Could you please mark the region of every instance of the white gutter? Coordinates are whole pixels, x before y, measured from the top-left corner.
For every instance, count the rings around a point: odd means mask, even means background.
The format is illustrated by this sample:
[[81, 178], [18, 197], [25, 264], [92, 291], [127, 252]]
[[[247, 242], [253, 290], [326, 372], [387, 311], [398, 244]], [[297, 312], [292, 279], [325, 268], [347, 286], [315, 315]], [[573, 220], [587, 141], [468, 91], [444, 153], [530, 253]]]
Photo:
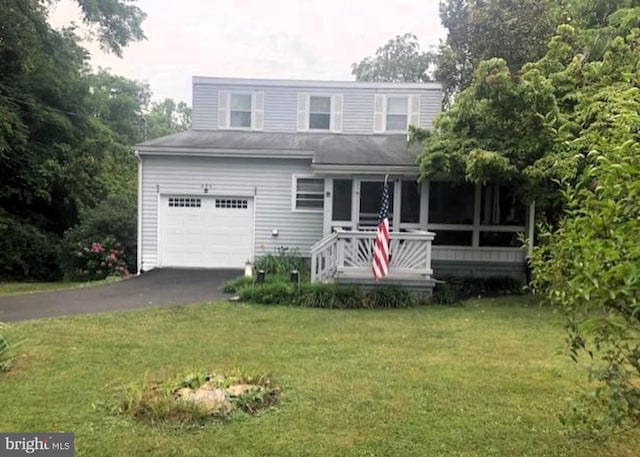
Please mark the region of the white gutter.
[[137, 152], [140, 155], [175, 155], [190, 156], [213, 157], [223, 157], [227, 158], [231, 157], [246, 158], [268, 158], [291, 159], [308, 159], [313, 157], [313, 151], [309, 150], [284, 150], [252, 149], [247, 150], [239, 149], [192, 148], [166, 146], [168, 147], [141, 146]]
[[139, 276], [142, 272], [142, 200], [142, 174], [143, 161], [137, 149], [133, 152], [138, 161], [138, 181], [137, 185], [138, 191], [138, 200], [137, 204], [138, 208], [137, 233], [137, 273]]
[[334, 164], [312, 164], [312, 169], [315, 174], [321, 175], [325, 174], [338, 175], [365, 174], [382, 174], [405, 175], [415, 176], [419, 173], [419, 169], [418, 165], [413, 166], [405, 165], [380, 165]]

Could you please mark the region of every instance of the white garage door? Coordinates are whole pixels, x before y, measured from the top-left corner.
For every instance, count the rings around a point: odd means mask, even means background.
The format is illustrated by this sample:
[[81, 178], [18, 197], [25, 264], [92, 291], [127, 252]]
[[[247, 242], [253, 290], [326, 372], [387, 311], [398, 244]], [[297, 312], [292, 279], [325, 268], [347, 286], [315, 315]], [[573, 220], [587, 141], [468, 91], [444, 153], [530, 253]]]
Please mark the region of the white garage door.
[[161, 265], [165, 267], [241, 268], [251, 258], [253, 231], [253, 199], [244, 197], [180, 196], [163, 196], [161, 200], [160, 223], [160, 239]]

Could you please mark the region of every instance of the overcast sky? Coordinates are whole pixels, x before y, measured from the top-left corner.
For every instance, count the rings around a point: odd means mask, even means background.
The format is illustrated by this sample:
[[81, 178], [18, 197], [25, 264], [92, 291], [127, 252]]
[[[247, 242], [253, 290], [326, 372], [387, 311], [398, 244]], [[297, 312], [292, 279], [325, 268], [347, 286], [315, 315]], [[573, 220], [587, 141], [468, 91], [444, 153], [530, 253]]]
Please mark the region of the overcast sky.
[[[147, 40], [129, 45], [121, 59], [101, 52], [95, 43], [84, 44], [92, 52], [92, 66], [110, 68], [113, 73], [149, 83], [155, 100], [169, 97], [191, 103], [191, 79], [192, 75], [259, 78], [353, 80], [350, 70], [352, 63], [373, 54], [378, 47], [397, 35], [411, 32], [418, 36], [423, 50], [427, 50], [445, 36], [438, 17], [438, 0], [175, 0], [138, 0], [138, 6], [148, 14], [143, 26]], [[72, 21], [79, 23], [79, 13], [74, 0], [61, 0], [52, 12], [51, 19], [55, 26], [65, 25]]]

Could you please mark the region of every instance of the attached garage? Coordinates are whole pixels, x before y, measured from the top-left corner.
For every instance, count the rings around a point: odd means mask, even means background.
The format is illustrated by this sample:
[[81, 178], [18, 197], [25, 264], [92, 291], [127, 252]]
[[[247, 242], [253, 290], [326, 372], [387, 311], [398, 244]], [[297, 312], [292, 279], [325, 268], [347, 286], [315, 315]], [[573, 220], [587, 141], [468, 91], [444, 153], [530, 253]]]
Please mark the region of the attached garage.
[[166, 267], [217, 268], [242, 268], [247, 260], [252, 259], [254, 224], [254, 202], [252, 198], [236, 197], [192, 195], [162, 195], [160, 199], [159, 224], [159, 266]]

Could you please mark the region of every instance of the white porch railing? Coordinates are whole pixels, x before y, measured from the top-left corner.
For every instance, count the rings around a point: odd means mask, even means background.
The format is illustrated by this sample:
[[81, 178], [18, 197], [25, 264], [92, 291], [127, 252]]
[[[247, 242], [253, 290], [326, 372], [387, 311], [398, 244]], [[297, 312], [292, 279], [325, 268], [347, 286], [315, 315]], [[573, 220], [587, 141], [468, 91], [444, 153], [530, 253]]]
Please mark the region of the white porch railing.
[[[369, 278], [373, 276], [371, 271], [373, 246], [376, 235], [376, 231], [349, 231], [339, 230], [327, 236], [311, 248], [311, 282], [329, 282], [337, 276], [356, 278]], [[430, 232], [420, 231], [392, 232], [390, 244], [390, 262], [388, 279], [430, 279], [433, 273], [431, 266], [432, 244], [435, 234]]]
[[311, 249], [311, 282], [328, 282], [335, 276], [337, 264], [337, 245], [336, 241], [338, 236], [338, 232], [333, 232], [317, 243]]

